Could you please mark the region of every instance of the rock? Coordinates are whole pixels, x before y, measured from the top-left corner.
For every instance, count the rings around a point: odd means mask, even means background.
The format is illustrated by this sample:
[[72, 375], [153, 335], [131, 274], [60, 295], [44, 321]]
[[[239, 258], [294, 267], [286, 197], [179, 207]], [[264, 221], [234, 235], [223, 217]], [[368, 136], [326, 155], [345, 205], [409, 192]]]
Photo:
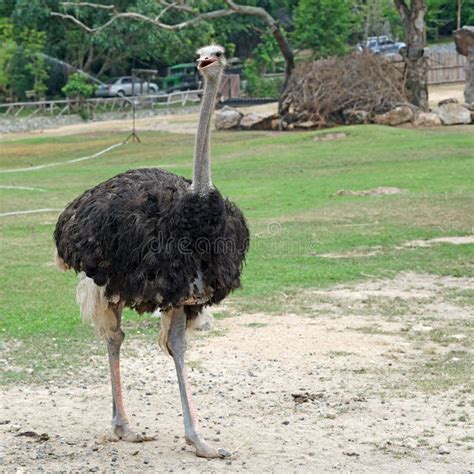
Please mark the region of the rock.
[[368, 112], [364, 110], [354, 110], [348, 109], [343, 111], [343, 115], [345, 123], [348, 124], [365, 124], [369, 123], [369, 120], [370, 116]]
[[263, 130], [271, 130], [273, 120], [277, 119], [279, 115], [272, 113], [266, 113], [268, 114], [260, 113], [250, 113], [243, 116], [240, 122], [240, 127], [244, 129]]
[[471, 48], [474, 48], [474, 26], [465, 26], [461, 28], [454, 31], [453, 33], [454, 41], [455, 39], [456, 50], [459, 54], [464, 56], [468, 56], [473, 53]]
[[234, 128], [238, 127], [243, 116], [243, 114], [239, 111], [234, 108], [228, 106], [224, 106], [223, 108], [216, 113], [215, 120], [215, 125], [216, 129], [221, 130], [225, 130]]
[[444, 125], [467, 124], [471, 123], [471, 114], [469, 110], [465, 107], [459, 104], [452, 103], [448, 103], [438, 108], [438, 113], [440, 117], [441, 121]]
[[466, 57], [467, 61], [465, 67], [465, 74], [464, 99], [467, 104], [474, 103], [474, 26], [465, 26], [454, 31], [453, 35], [455, 42], [457, 53]]
[[343, 455], [345, 455], [351, 457], [359, 457], [360, 455], [360, 454], [354, 451], [343, 451]]
[[455, 98], [447, 98], [438, 102], [438, 107], [439, 107], [446, 104], [453, 103], [459, 103], [459, 101]]
[[304, 129], [310, 129], [315, 128], [319, 125], [316, 122], [312, 121], [305, 121], [303, 122], [295, 123], [295, 127], [297, 128]]
[[438, 454], [443, 455], [451, 454], [450, 453], [450, 451], [448, 447], [444, 446], [440, 446], [438, 450]]
[[439, 126], [442, 124], [439, 115], [433, 112], [421, 112], [416, 118], [413, 124], [417, 127], [426, 127]]
[[408, 106], [399, 106], [394, 109], [388, 112], [383, 114], [375, 115], [374, 120], [375, 123], [383, 125], [395, 126], [412, 121], [414, 115], [412, 109]]

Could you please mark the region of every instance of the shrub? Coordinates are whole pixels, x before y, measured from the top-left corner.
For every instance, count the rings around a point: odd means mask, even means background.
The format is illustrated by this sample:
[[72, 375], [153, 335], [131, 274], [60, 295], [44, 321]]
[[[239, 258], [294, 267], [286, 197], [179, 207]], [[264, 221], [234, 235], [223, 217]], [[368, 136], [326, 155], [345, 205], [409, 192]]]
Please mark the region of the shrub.
[[89, 83], [87, 79], [81, 73], [75, 73], [71, 75], [66, 85], [62, 88], [62, 92], [69, 98], [81, 99], [85, 99], [91, 97], [94, 93], [96, 89], [95, 85]]

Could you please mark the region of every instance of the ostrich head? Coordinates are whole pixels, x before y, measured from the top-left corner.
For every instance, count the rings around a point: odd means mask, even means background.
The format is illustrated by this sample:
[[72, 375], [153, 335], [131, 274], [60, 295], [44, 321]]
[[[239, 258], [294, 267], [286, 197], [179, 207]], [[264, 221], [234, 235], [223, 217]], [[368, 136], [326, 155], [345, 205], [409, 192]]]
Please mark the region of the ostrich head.
[[200, 58], [197, 59], [199, 72], [207, 79], [217, 79], [223, 71], [227, 63], [224, 55], [225, 51], [223, 47], [218, 45], [210, 45], [201, 48], [196, 51]]
[[191, 188], [193, 192], [203, 195], [207, 194], [212, 187], [210, 163], [210, 123], [212, 112], [214, 108], [219, 86], [220, 80], [226, 64], [223, 47], [216, 45], [208, 45], [197, 50], [198, 58], [198, 70], [204, 79], [204, 87], [199, 120], [196, 138], [192, 184]]

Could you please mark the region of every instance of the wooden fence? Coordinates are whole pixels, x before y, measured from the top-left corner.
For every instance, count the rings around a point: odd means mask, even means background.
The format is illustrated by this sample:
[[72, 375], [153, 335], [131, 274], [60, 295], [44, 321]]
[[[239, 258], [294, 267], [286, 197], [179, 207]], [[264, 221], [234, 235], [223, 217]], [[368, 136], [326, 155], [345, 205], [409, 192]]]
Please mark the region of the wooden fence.
[[23, 111], [29, 117], [39, 114], [43, 115], [46, 114], [60, 116], [66, 113], [75, 113], [79, 107], [86, 109], [89, 113], [105, 107], [109, 111], [130, 109], [134, 106], [137, 108], [154, 108], [158, 106], [166, 106], [176, 104], [180, 104], [184, 106], [188, 103], [195, 103], [200, 101], [200, 95], [203, 90], [193, 90], [191, 91], [183, 91], [166, 94], [148, 95], [129, 97], [95, 98], [85, 100], [80, 104], [74, 100], [62, 100], [18, 102], [0, 104], [0, 116], [19, 116]]
[[450, 51], [427, 49], [428, 67], [428, 84], [442, 84], [465, 81], [465, 66], [467, 61], [466, 57], [458, 54], [455, 50]]

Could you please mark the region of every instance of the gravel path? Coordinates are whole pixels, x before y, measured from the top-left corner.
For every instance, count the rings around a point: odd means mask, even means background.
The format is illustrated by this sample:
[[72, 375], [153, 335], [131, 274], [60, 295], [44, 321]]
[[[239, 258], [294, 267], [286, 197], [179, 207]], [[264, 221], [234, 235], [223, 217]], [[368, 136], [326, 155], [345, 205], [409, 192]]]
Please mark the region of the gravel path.
[[[131, 424], [140, 431], [158, 435], [156, 441], [143, 444], [103, 443], [111, 415], [110, 391], [105, 359], [95, 357], [79, 376], [65, 374], [63, 383], [11, 387], [1, 392], [0, 407], [0, 472], [187, 472], [415, 472], [464, 473], [473, 471], [472, 390], [463, 378], [444, 385], [444, 368], [438, 373], [436, 363], [458, 364], [464, 353], [472, 360], [465, 329], [472, 313], [451, 296], [471, 290], [474, 280], [402, 273], [398, 278], [304, 293], [301, 300], [286, 305], [281, 314], [238, 314], [229, 306], [223, 310], [234, 315], [217, 321], [213, 333], [192, 335], [188, 357], [191, 381], [204, 433], [210, 441], [234, 453], [230, 460], [198, 460], [184, 442], [178, 390], [172, 361], [160, 352], [156, 343], [143, 339], [126, 339], [123, 360], [124, 388]], [[440, 333], [447, 334], [444, 340], [437, 338]]]

